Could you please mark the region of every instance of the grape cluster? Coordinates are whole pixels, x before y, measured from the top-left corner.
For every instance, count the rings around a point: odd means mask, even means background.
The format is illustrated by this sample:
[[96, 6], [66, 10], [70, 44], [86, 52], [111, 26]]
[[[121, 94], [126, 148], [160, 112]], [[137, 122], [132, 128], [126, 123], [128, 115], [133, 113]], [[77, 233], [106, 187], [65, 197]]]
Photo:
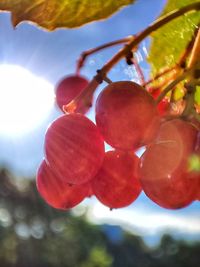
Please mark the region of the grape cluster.
[[[87, 197], [94, 196], [105, 205], [111, 208], [119, 208], [127, 206], [134, 202], [143, 190], [146, 195], [159, 206], [170, 209], [175, 209], [185, 207], [195, 200], [200, 200], [200, 149], [199, 124], [195, 121], [184, 120], [180, 117], [163, 117], [163, 111], [169, 103], [164, 103], [156, 106], [153, 93], [147, 91], [139, 85], [130, 81], [120, 81], [111, 83], [102, 90], [97, 99], [95, 109], [96, 125], [83, 114], [88, 110], [81, 105], [77, 107], [77, 113], [65, 114], [54, 121], [49, 127], [46, 133], [44, 146], [45, 156], [38, 170], [37, 177], [37, 187], [39, 192], [48, 204], [55, 208], [62, 209], [71, 209]], [[72, 100], [88, 85], [88, 80], [78, 75], [65, 77], [57, 86], [56, 95], [57, 104], [61, 108]], [[145, 151], [140, 158], [135, 154], [140, 147], [145, 147]], [[105, 153], [104, 142], [110, 145], [114, 149]]]

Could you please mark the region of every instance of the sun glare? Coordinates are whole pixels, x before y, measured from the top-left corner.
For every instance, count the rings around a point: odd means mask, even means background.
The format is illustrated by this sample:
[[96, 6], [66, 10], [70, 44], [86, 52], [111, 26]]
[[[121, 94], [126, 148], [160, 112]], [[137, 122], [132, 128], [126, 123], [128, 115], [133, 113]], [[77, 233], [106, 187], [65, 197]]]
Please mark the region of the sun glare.
[[48, 82], [40, 77], [36, 76], [26, 69], [16, 65], [0, 65], [0, 135], [13, 136], [22, 135], [27, 133], [34, 129], [42, 123], [49, 114], [54, 102], [54, 98], [53, 85]]

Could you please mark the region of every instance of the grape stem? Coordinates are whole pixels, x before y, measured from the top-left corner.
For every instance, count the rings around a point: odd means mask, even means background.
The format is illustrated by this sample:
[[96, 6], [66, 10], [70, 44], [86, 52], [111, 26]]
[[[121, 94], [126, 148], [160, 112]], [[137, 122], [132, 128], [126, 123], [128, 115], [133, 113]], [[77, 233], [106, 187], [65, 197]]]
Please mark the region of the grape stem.
[[[199, 76], [196, 77], [196, 72], [200, 70], [196, 68], [193, 74], [190, 78], [189, 82], [185, 85], [185, 87], [187, 90], [187, 92], [185, 96], [186, 104], [185, 108], [182, 114], [183, 117], [186, 117], [191, 114], [194, 114], [195, 111], [194, 106], [194, 97], [196, 85], [199, 81]], [[190, 67], [190, 68], [196, 65], [198, 67], [200, 67], [198, 62], [200, 58], [200, 28], [199, 26], [197, 32], [196, 36], [192, 50], [188, 61], [188, 67]]]
[[77, 60], [76, 73], [77, 74], [79, 74], [81, 68], [83, 67], [86, 60], [88, 56], [106, 48], [121, 44], [127, 43], [133, 36], [127, 36], [125, 38], [110, 42], [99, 46], [85, 51], [81, 54], [79, 59]]
[[[88, 103], [88, 99], [91, 99], [91, 97], [99, 84], [100, 83], [96, 81], [103, 81], [106, 75], [112, 68], [115, 64], [116, 64], [129, 53], [144, 39], [153, 32], [167, 23], [180, 16], [190, 11], [200, 10], [200, 2], [196, 2], [179, 9], [177, 9], [158, 19], [148, 27], [141, 32], [136, 36], [132, 36], [127, 44], [114, 55], [101, 69], [97, 75], [95, 75], [84, 91], [83, 91], [73, 100], [67, 105], [65, 107], [65, 111], [70, 112], [74, 112], [76, 108], [78, 102], [81, 101], [87, 103]], [[188, 76], [184, 72], [183, 76], [184, 75]], [[90, 105], [91, 107], [91, 102]]]
[[194, 65], [200, 58], [200, 26], [198, 26], [198, 28], [195, 40], [191, 53], [188, 63], [189, 68], [190, 67]]
[[111, 82], [113, 81], [108, 78], [108, 77], [105, 77], [104, 80], [106, 82], [109, 84], [113, 83]]
[[129, 60], [131, 60], [134, 66], [136, 71], [141, 84], [144, 84], [145, 83], [145, 79], [142, 69], [140, 67], [140, 65], [139, 65], [137, 60], [134, 56], [133, 54], [133, 57]]
[[187, 89], [187, 94], [185, 96], [185, 100], [186, 104], [184, 109], [181, 115], [181, 117], [185, 118], [189, 115], [193, 113], [194, 113], [194, 98], [195, 86], [190, 83], [186, 83], [185, 85], [186, 91]]
[[184, 80], [187, 76], [191, 75], [194, 70], [194, 69], [196, 66], [196, 65], [189, 68], [185, 69], [183, 73], [180, 75], [167, 86], [160, 94], [156, 100], [157, 105], [163, 98], [164, 98], [166, 94], [170, 91], [180, 82]]
[[[111, 81], [106, 75], [104, 78], [104, 81], [108, 83], [108, 84], [112, 83], [112, 79]], [[97, 72], [98, 74], [100, 70], [97, 70]], [[100, 80], [99, 83], [104, 82]]]
[[179, 67], [176, 65], [170, 68], [167, 68], [159, 73], [154, 77], [150, 79], [141, 85], [145, 87], [153, 82], [157, 80], [166, 74], [167, 74], [177, 69]]

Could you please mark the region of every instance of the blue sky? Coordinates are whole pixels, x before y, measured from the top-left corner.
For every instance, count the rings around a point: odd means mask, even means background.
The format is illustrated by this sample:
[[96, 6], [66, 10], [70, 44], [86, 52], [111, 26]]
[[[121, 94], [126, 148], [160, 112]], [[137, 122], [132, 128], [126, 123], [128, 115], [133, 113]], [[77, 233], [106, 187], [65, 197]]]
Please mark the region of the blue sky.
[[[45, 31], [25, 22], [21, 24], [14, 30], [11, 24], [9, 13], [0, 13], [0, 64], [13, 64], [21, 66], [29, 70], [35, 75], [42, 77], [54, 85], [65, 75], [73, 73], [75, 70], [76, 62], [81, 52], [104, 43], [122, 38], [135, 33], [143, 29], [157, 17], [162, 8], [164, 1], [158, 0], [148, 0], [148, 5], [146, 0], [140, 0], [133, 5], [125, 8], [120, 11], [107, 20], [89, 24], [83, 27], [71, 30], [63, 29], [52, 32]], [[16, 172], [23, 175], [34, 175], [39, 162], [43, 156], [43, 138], [47, 125], [55, 118], [60, 115], [56, 109], [52, 109], [49, 115], [41, 126], [30, 133], [31, 135], [25, 135], [17, 137], [14, 135], [8, 137], [0, 135], [0, 162], [9, 166]], [[119, 48], [118, 46], [94, 55], [88, 59], [82, 73], [90, 79], [95, 73]], [[113, 80], [128, 79], [134, 78], [134, 72], [125, 67], [125, 63], [122, 61], [108, 74]], [[143, 60], [141, 65], [145, 73], [148, 72], [148, 67]], [[144, 48], [148, 45], [147, 39], [143, 44]], [[0, 133], [4, 130], [0, 124]], [[144, 50], [141, 51], [142, 56], [145, 56]], [[91, 112], [90, 117], [94, 117]]]
[[[10, 13], [4, 13], [0, 14], [0, 64], [11, 64], [18, 65], [28, 70], [35, 75], [41, 77], [49, 82], [52, 86], [56, 84], [60, 78], [65, 75], [73, 73], [75, 69], [76, 61], [81, 53], [83, 51], [107, 42], [119, 39], [138, 32], [143, 29], [154, 20], [162, 9], [163, 5], [166, 1], [162, 0], [138, 0], [135, 5], [125, 8], [107, 20], [89, 24], [81, 28], [71, 30], [63, 29], [52, 32], [45, 31], [27, 23], [23, 23], [13, 30], [10, 20]], [[189, 239], [200, 239], [200, 220], [199, 203], [195, 203], [184, 209], [176, 211], [171, 211], [160, 208], [149, 200], [143, 193], [134, 204], [125, 209], [110, 212], [93, 200], [91, 202], [88, 217], [91, 221], [98, 222], [110, 222], [116, 224], [123, 225], [131, 231], [137, 232], [146, 237], [147, 240], [156, 237], [156, 233], [160, 233], [167, 229], [173, 232], [177, 237], [181, 236]], [[0, 126], [0, 163], [9, 167], [18, 175], [29, 176], [34, 176], [38, 166], [43, 156], [43, 144], [45, 132], [48, 125], [51, 121], [60, 115], [58, 110], [53, 106], [44, 120], [33, 130], [21, 135], [16, 136], [13, 134], [8, 136], [3, 133], [2, 123]], [[95, 73], [120, 47], [115, 47], [91, 56], [87, 61], [82, 73], [90, 79]], [[132, 79], [136, 78], [134, 71], [126, 66], [122, 60], [108, 75], [113, 80]], [[149, 40], [145, 40], [141, 46], [139, 54], [141, 60], [140, 64], [145, 74], [148, 74], [149, 68], [145, 61], [146, 49], [148, 48]], [[94, 117], [93, 113], [89, 113], [90, 118]], [[101, 211], [96, 214], [95, 210]], [[8, 102], [8, 109], [11, 109]]]

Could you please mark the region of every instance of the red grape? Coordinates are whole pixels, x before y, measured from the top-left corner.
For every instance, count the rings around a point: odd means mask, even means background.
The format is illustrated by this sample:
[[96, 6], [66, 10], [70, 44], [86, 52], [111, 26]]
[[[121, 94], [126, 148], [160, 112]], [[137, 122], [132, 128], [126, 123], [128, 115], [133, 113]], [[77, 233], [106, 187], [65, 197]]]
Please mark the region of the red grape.
[[163, 123], [160, 128], [158, 134], [155, 144], [149, 146], [141, 157], [140, 172], [140, 178], [143, 190], [149, 198], [159, 205], [165, 208], [174, 209], [185, 207], [192, 202], [196, 197], [199, 177], [199, 173], [190, 168], [190, 160], [195, 152], [198, 132], [194, 126], [188, 122], [179, 119], [175, 119]]
[[200, 148], [198, 145], [197, 155], [196, 153], [197, 164], [196, 168], [199, 174], [198, 177], [199, 182], [198, 185], [197, 198], [195, 199], [200, 201]]
[[115, 148], [126, 150], [132, 150], [140, 147], [149, 142], [153, 137], [157, 129], [159, 122], [159, 118], [155, 103], [153, 99], [148, 92], [143, 89], [140, 85], [129, 81], [122, 81], [109, 84], [100, 94], [96, 103], [96, 122], [106, 142]]
[[[69, 103], [71, 101], [77, 96], [86, 88], [88, 84], [88, 80], [85, 78], [79, 75], [70, 75], [72, 76], [67, 76], [62, 79], [56, 86], [56, 100], [57, 104], [62, 111], [63, 111], [63, 105], [65, 105]], [[88, 111], [88, 107], [81, 105], [76, 107], [76, 113], [80, 113], [84, 114]]]
[[51, 206], [58, 209], [62, 209], [64, 210], [72, 208], [80, 203], [84, 198], [88, 196], [89, 188], [89, 183], [84, 184], [80, 185], [73, 185], [71, 186], [67, 184], [61, 179], [55, 175], [49, 165], [48, 166], [45, 160], [43, 160], [38, 170], [36, 179], [37, 187], [38, 190], [40, 194], [47, 203]]
[[88, 197], [92, 197], [94, 194], [92, 187], [92, 186], [91, 182], [88, 182], [89, 186]]
[[198, 185], [197, 196], [195, 200], [196, 200], [200, 201], [200, 153], [199, 153], [195, 155], [196, 158], [198, 162], [197, 161], [197, 166], [195, 166], [193, 167], [197, 169], [196, 170], [198, 173], [198, 178], [197, 176], [198, 181]]
[[[164, 98], [157, 104], [157, 108], [160, 115], [162, 115], [166, 114], [167, 110], [169, 107], [169, 101], [166, 97]], [[160, 95], [161, 91], [159, 88], [149, 88], [148, 91], [152, 96], [154, 99], [158, 99], [156, 98]]]
[[[197, 196], [196, 200], [199, 200], [200, 202], [200, 182], [199, 180], [198, 193], [197, 191]], [[199, 179], [200, 181], [200, 176]]]
[[127, 206], [133, 202], [139, 195], [141, 191], [141, 187], [138, 178], [137, 172], [139, 159], [133, 153], [129, 153], [121, 151], [110, 151], [105, 154], [105, 158], [102, 166], [95, 178], [91, 181], [94, 194], [103, 204], [111, 208], [119, 208]]
[[194, 125], [198, 130], [197, 145], [196, 143], [195, 153], [191, 159], [190, 163], [191, 167], [189, 168], [196, 170], [196, 171], [198, 175], [197, 179], [199, 180], [197, 195], [196, 200], [199, 200], [200, 202], [200, 130], [199, 132], [200, 125], [198, 121], [194, 120], [192, 120], [192, 122]]
[[188, 157], [188, 153], [192, 153], [196, 148], [198, 144], [198, 131], [196, 127], [191, 123], [178, 118], [174, 118], [163, 122], [160, 127], [156, 138], [157, 142], [163, 142], [161, 141], [168, 142], [175, 142], [179, 143], [179, 149]]
[[71, 184], [79, 184], [84, 183], [88, 181], [94, 177], [101, 166], [104, 156], [104, 144], [103, 139], [100, 134], [98, 129], [94, 123], [84, 116], [80, 114], [69, 114], [62, 116], [53, 122], [47, 131], [45, 139], [45, 151], [46, 159], [49, 164], [54, 171], [62, 179]]

